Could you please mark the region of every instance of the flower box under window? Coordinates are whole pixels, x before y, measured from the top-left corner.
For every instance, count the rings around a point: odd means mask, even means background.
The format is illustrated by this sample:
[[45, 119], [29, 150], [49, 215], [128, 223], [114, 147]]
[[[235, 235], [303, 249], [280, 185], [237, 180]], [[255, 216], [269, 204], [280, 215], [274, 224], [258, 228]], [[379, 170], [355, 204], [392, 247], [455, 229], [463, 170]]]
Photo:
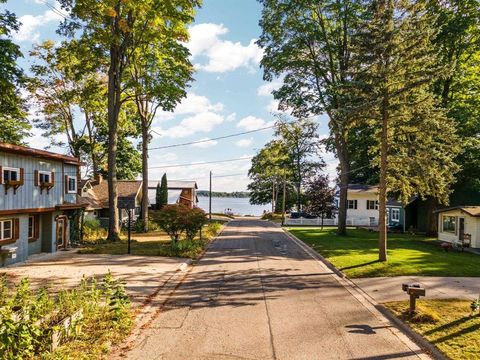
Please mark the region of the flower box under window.
[[55, 183], [55, 173], [50, 171], [42, 171], [36, 170], [35, 173], [35, 186], [41, 187], [40, 188], [40, 193], [42, 193], [44, 189], [45, 190], [49, 193], [50, 189], [54, 187]]
[[9, 189], [12, 188], [15, 195], [17, 190], [20, 186], [24, 185], [24, 172], [23, 168], [3, 167], [0, 166], [0, 173], [1, 177], [0, 180], [0, 184], [4, 184], [5, 195], [7, 194]]

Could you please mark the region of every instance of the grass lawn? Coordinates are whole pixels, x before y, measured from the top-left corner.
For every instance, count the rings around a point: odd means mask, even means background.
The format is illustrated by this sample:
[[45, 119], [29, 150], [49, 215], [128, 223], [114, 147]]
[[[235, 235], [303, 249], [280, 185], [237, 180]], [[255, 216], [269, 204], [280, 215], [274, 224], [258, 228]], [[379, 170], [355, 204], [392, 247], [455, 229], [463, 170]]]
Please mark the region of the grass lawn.
[[439, 248], [436, 240], [414, 235], [402, 234], [388, 234], [388, 255], [389, 259], [387, 263], [378, 262], [378, 233], [360, 229], [349, 229], [346, 237], [337, 236], [334, 228], [326, 228], [322, 230], [318, 228], [287, 228], [290, 232], [313, 248], [348, 276], [353, 278], [366, 277], [411, 275], [428, 276], [475, 277], [480, 276], [480, 256], [466, 252], [451, 251], [445, 252]]
[[480, 359], [480, 317], [477, 312], [476, 316], [471, 316], [470, 301], [460, 300], [419, 300], [417, 310], [417, 315], [410, 319], [408, 315], [408, 302], [393, 302], [385, 304], [393, 313], [404, 321], [414, 330], [421, 335], [440, 350], [451, 359]]
[[[181, 245], [176, 249], [172, 248], [170, 237], [165, 233], [161, 231], [154, 231], [147, 233], [131, 233], [131, 254], [142, 256], [157, 256], [180, 257], [196, 259], [200, 256], [209, 240], [215, 236], [216, 232], [209, 231], [208, 228], [203, 231], [202, 241], [198, 237], [192, 242], [188, 243], [182, 239], [179, 243]], [[99, 254], [124, 255], [128, 253], [128, 241], [126, 235], [122, 232], [121, 240], [117, 242], [112, 242], [103, 240], [87, 245], [78, 251], [82, 254]]]

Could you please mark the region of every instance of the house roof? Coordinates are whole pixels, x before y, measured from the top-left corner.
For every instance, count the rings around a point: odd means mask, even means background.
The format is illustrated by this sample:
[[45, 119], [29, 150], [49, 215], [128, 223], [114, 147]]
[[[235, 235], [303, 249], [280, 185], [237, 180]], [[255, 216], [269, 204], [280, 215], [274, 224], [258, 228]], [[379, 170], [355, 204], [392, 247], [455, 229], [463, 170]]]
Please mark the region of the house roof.
[[460, 210], [474, 217], [480, 217], [480, 206], [453, 206], [455, 207], [450, 207], [437, 210], [434, 211], [434, 213], [439, 213], [448, 211], [453, 210]]
[[37, 158], [53, 160], [62, 162], [67, 164], [71, 164], [81, 166], [82, 164], [80, 159], [74, 157], [42, 150], [16, 145], [0, 142], [0, 152], [3, 152], [16, 154], [29, 156]]
[[[167, 180], [167, 185], [169, 189], [183, 189], [187, 188], [194, 189], [198, 189], [198, 187], [196, 181], [169, 180]], [[161, 183], [161, 180], [152, 180], [148, 182], [148, 186], [151, 190], [152, 189], [156, 188], [158, 183]]]
[[371, 193], [377, 193], [378, 191], [378, 186], [374, 185], [356, 184], [349, 184], [348, 187], [348, 191], [351, 192], [355, 192], [362, 193], [360, 192]]
[[[138, 180], [131, 181], [117, 181], [118, 197], [136, 197], [140, 190], [141, 189], [142, 181]], [[96, 202], [104, 208], [108, 208], [108, 181], [104, 180], [99, 183], [97, 182], [92, 182], [92, 190], [94, 194]]]

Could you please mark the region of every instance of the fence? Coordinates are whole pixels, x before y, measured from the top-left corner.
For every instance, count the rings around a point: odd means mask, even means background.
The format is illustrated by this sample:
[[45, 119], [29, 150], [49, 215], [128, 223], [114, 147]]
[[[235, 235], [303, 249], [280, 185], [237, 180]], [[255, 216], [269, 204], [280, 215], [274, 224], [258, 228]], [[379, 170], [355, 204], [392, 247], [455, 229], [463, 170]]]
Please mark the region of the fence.
[[[378, 219], [371, 217], [366, 218], [347, 218], [346, 222], [347, 226], [366, 227], [374, 227], [378, 226]], [[284, 221], [286, 225], [299, 226], [322, 226], [322, 218], [317, 218], [311, 219], [301, 218], [291, 219], [293, 218], [288, 218]], [[323, 226], [338, 226], [338, 218], [329, 219], [325, 218], [323, 221]]]

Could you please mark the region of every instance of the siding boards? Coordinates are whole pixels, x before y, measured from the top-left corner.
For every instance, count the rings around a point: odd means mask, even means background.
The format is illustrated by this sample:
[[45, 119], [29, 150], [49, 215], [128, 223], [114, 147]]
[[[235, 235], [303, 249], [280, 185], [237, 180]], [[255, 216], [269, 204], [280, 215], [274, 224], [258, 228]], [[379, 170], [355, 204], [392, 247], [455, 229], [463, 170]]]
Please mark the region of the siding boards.
[[[74, 165], [64, 164], [56, 161], [36, 158], [20, 155], [0, 152], [0, 166], [5, 167], [24, 168], [24, 185], [18, 188], [16, 194], [13, 193], [13, 189], [9, 189], [6, 196], [4, 186], [0, 184], [0, 210], [10, 210], [30, 208], [51, 208], [63, 203], [64, 201], [71, 202], [75, 202], [76, 198], [76, 194], [65, 194], [65, 175], [77, 176], [77, 167]], [[40, 194], [40, 188], [35, 186], [34, 176], [35, 170], [55, 172], [55, 186], [47, 193], [46, 188]]]

